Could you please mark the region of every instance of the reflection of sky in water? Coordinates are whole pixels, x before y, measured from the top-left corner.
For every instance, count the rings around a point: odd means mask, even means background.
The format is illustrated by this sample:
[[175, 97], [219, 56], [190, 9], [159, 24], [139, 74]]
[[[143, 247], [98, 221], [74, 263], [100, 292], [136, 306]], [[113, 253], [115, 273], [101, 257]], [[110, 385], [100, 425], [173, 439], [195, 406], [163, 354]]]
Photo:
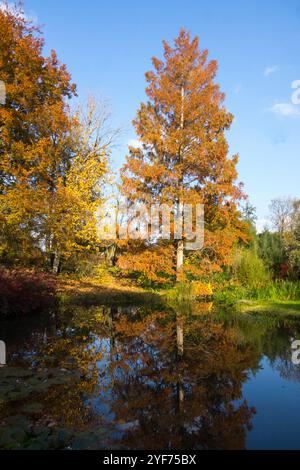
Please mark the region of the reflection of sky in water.
[[[114, 352], [110, 338], [102, 338], [96, 337], [92, 344], [89, 347], [89, 350], [94, 348], [97, 353], [101, 352], [103, 356], [101, 360], [97, 361], [96, 365], [99, 371], [99, 379], [98, 383], [99, 387], [98, 394], [86, 400], [86, 404], [92, 407], [93, 411], [100, 416], [105, 424], [115, 424], [115, 430], [112, 434], [113, 439], [117, 440], [121, 439], [125, 432], [138, 426], [138, 421], [127, 423], [120, 423], [116, 422], [116, 414], [110, 409], [113, 402], [113, 385], [115, 378], [120, 380], [125, 377], [122, 368], [116, 368], [113, 375], [110, 373], [109, 368], [111, 360], [112, 360]], [[142, 361], [138, 360], [131, 365], [136, 367], [142, 364]]]
[[[276, 361], [275, 367], [271, 365], [268, 358], [263, 357], [261, 361], [261, 369], [255, 375], [251, 374], [248, 381], [243, 385], [243, 396], [248, 402], [249, 406], [255, 406], [256, 410], [256, 414], [253, 419], [253, 427], [252, 431], [248, 433], [246, 443], [248, 449], [300, 449], [300, 367], [293, 366], [292, 370], [298, 370], [298, 382], [295, 377], [289, 378], [285, 378], [281, 377], [277, 367], [279, 361]], [[292, 362], [286, 365], [292, 367]]]
[[[106, 423], [110, 423], [114, 421], [116, 417], [115, 414], [111, 410], [111, 404], [114, 400], [113, 391], [113, 385], [115, 380], [123, 381], [124, 382], [132, 376], [133, 378], [144, 365], [142, 358], [138, 357], [135, 361], [127, 360], [126, 363], [128, 367], [125, 372], [121, 366], [117, 367], [116, 362], [122, 358], [116, 353], [115, 346], [112, 346], [110, 338], [103, 338], [95, 337], [95, 339], [88, 349], [93, 349], [98, 353], [102, 353], [102, 359], [97, 361], [96, 365], [99, 371], [99, 379], [98, 383], [99, 387], [99, 394], [86, 401], [87, 404], [90, 404], [95, 412], [103, 417]], [[146, 383], [148, 387], [155, 387], [156, 383], [149, 378], [141, 376], [141, 382]], [[146, 350], [150, 350], [155, 358], [157, 353], [154, 348], [147, 344]], [[122, 425], [122, 428], [130, 428], [132, 423], [128, 423], [128, 425]], [[109, 366], [113, 363], [114, 365], [113, 374], [111, 371]]]
[[96, 337], [92, 344], [89, 347], [89, 349], [95, 349], [96, 352], [101, 352], [103, 356], [101, 360], [97, 361], [96, 365], [100, 372], [98, 384], [99, 384], [99, 394], [93, 397], [86, 401], [87, 404], [92, 406], [92, 408], [97, 414], [101, 415], [105, 423], [109, 423], [113, 422], [115, 418], [115, 414], [111, 410], [110, 403], [112, 398], [111, 381], [112, 380], [110, 376], [107, 372], [107, 369], [109, 365], [109, 360], [111, 347], [109, 338], [100, 338]]

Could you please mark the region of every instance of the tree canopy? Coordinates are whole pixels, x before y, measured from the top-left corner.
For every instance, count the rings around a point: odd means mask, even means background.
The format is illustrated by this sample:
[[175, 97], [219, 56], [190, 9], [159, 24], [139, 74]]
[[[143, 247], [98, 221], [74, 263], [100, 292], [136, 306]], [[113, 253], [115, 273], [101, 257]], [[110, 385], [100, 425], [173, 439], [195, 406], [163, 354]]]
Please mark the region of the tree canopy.
[[[140, 201], [152, 204], [176, 204], [180, 211], [183, 205], [189, 203], [205, 205], [205, 245], [203, 251], [187, 255], [183, 266], [184, 243], [174, 241], [172, 245], [164, 243], [158, 247], [161, 256], [171, 257], [177, 253], [177, 260], [172, 264], [173, 273], [180, 271], [188, 272], [192, 275], [214, 272], [230, 262], [230, 253], [233, 245], [239, 237], [243, 237], [245, 225], [241, 220], [238, 205], [243, 195], [241, 185], [237, 183], [237, 169], [238, 156], [229, 157], [225, 133], [230, 127], [233, 117], [224, 107], [224, 95], [215, 81], [217, 70], [217, 61], [208, 61], [208, 50], [199, 50], [199, 38], [191, 38], [189, 33], [182, 29], [173, 46], [164, 41], [164, 60], [152, 58], [153, 70], [146, 73], [148, 102], [142, 103], [133, 124], [140, 143], [139, 147], [130, 147], [126, 162], [122, 170], [123, 192], [130, 201]], [[143, 272], [149, 271], [157, 251], [146, 245], [148, 265], [143, 263], [144, 253], [142, 249], [138, 256], [135, 249], [131, 262], [126, 256], [121, 265], [144, 265]], [[169, 263], [167, 261], [165, 274], [170, 275]]]

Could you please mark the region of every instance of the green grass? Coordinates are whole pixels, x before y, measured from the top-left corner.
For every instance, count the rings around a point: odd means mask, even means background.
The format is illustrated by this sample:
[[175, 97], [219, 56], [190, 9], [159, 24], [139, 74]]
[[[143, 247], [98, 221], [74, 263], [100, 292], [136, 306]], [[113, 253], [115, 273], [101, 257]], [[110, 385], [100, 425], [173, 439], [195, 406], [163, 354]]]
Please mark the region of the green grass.
[[167, 302], [178, 302], [191, 301], [193, 300], [195, 296], [194, 295], [193, 288], [191, 283], [184, 283], [182, 282], [177, 284], [173, 288], [166, 291], [162, 293], [163, 297], [164, 298], [165, 298]]
[[279, 280], [277, 281], [272, 281], [267, 283], [263, 286], [250, 289], [248, 289], [248, 294], [247, 298], [254, 300], [262, 301], [264, 300], [277, 302], [286, 301], [296, 301], [300, 300], [300, 282], [285, 281]]
[[276, 301], [268, 300], [270, 301], [262, 300], [264, 301], [246, 300], [241, 300], [236, 303], [237, 310], [242, 313], [254, 313], [271, 314], [280, 316], [291, 317], [300, 317], [300, 300], [294, 301]]
[[281, 316], [300, 317], [300, 281], [295, 282], [284, 280], [270, 281], [260, 286], [254, 287], [233, 285], [216, 292], [215, 301], [221, 305], [227, 306], [236, 307], [239, 312], [250, 313], [254, 313], [275, 314]]
[[[142, 304], [160, 307], [167, 305], [178, 309], [183, 304], [195, 299], [191, 284], [183, 283], [178, 283], [174, 289], [158, 292], [151, 292], [127, 283], [123, 283], [111, 277], [106, 281], [88, 278], [79, 281], [67, 278], [61, 278], [60, 298], [69, 304], [84, 305], [97, 305], [101, 304], [118, 305], [122, 304], [127, 305]], [[299, 292], [300, 282], [294, 283], [287, 281], [269, 282], [266, 286], [257, 289], [233, 286], [217, 292], [214, 298], [216, 306], [230, 307], [240, 313], [257, 313], [290, 317], [300, 317], [300, 300]]]

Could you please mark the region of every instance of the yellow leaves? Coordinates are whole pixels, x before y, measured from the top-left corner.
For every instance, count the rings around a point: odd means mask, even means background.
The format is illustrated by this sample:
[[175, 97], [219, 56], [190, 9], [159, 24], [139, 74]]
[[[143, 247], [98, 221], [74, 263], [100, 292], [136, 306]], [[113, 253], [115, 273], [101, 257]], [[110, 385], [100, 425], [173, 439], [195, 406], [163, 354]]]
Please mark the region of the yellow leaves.
[[0, 50], [5, 51], [0, 58], [0, 67], [1, 77], [7, 85], [7, 105], [0, 108], [1, 134], [1, 152], [0, 171], [2, 175], [0, 192], [1, 196], [1, 217], [9, 232], [16, 233], [16, 229], [27, 234], [28, 239], [34, 238], [33, 242], [51, 252], [59, 249], [61, 255], [68, 256], [71, 251], [79, 247], [78, 241], [89, 250], [97, 242], [95, 211], [101, 200], [104, 185], [106, 181], [110, 148], [116, 134], [105, 127], [109, 113], [104, 104], [99, 109], [94, 101], [89, 100], [86, 120], [80, 112], [73, 116], [65, 101], [66, 97], [71, 98], [76, 91], [65, 66], [59, 62], [56, 53], [52, 50], [50, 59], [42, 56], [43, 40], [37, 36], [37, 30], [13, 15], [9, 16], [0, 11]]
[[198, 281], [193, 281], [192, 284], [192, 288], [193, 292], [196, 297], [211, 297], [213, 294], [213, 289], [211, 284]]
[[107, 159], [106, 155], [101, 155], [101, 157], [97, 154], [93, 154], [88, 157], [79, 154], [73, 159], [72, 166], [67, 176], [67, 186], [76, 192], [81, 194], [82, 196], [87, 195], [90, 199], [92, 190], [100, 190], [99, 186], [106, 174], [107, 170]]
[[214, 305], [213, 302], [194, 302], [193, 307], [193, 315], [203, 315], [203, 316], [212, 312], [213, 310]]

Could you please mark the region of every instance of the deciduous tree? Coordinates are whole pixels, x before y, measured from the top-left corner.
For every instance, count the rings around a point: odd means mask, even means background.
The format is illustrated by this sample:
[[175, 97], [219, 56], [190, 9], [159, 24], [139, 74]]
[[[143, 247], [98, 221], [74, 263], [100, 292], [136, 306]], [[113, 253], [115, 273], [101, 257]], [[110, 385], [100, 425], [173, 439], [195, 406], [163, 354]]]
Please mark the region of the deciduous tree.
[[7, 8], [0, 11], [0, 77], [6, 84], [6, 104], [0, 107], [0, 202], [1, 244], [0, 255], [3, 260], [11, 259], [26, 262], [40, 256], [49, 258], [53, 272], [58, 272], [61, 256], [68, 257], [73, 250], [88, 249], [96, 244], [96, 208], [101, 202], [105, 177], [107, 173], [110, 148], [116, 132], [107, 126], [109, 114], [104, 104], [89, 100], [86, 112], [72, 113], [66, 101], [76, 95], [76, 89], [65, 66], [59, 62], [54, 50], [48, 58], [43, 56], [44, 42], [39, 30], [27, 21], [21, 10]]
[[[180, 212], [185, 203], [200, 203], [205, 205], [205, 246], [201, 253], [197, 252], [186, 258], [185, 270], [193, 273], [209, 273], [230, 262], [231, 249], [236, 240], [244, 232], [237, 205], [242, 196], [241, 186], [236, 183], [238, 155], [228, 158], [228, 145], [225, 134], [230, 127], [233, 117], [223, 106], [224, 97], [215, 81], [217, 66], [216, 61], [208, 61], [208, 50], [199, 50], [199, 41], [197, 37], [192, 40], [188, 32], [182, 29], [173, 46], [164, 41], [164, 60], [152, 59], [154, 70], [146, 73], [148, 102], [142, 103], [134, 122], [135, 130], [140, 142], [140, 147], [130, 147], [126, 163], [123, 168], [123, 191], [131, 201], [140, 201], [153, 204], [174, 203]], [[174, 241], [173, 245], [176, 252], [176, 260], [174, 266], [178, 278], [183, 269], [184, 255], [184, 240]]]

